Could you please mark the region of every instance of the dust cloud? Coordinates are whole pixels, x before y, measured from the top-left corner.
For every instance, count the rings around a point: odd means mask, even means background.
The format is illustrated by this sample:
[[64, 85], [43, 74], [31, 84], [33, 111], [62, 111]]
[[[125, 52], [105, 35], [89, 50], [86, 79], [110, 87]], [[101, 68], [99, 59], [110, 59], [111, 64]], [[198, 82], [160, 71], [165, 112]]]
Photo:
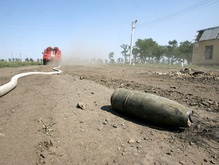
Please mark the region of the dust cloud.
[[95, 42], [87, 36], [86, 37], [82, 35], [82, 36], [75, 38], [70, 44], [67, 48], [62, 51], [62, 65], [83, 64], [99, 64], [106, 63], [108, 60], [108, 55], [110, 52], [109, 48], [108, 46], [103, 44], [104, 42], [101, 40], [96, 39]]
[[105, 58], [104, 57], [103, 51], [95, 49], [92, 50], [88, 49], [78, 49], [78, 48], [71, 51], [65, 52], [62, 53], [62, 65], [67, 65], [84, 64], [98, 64], [105, 63], [107, 59]]

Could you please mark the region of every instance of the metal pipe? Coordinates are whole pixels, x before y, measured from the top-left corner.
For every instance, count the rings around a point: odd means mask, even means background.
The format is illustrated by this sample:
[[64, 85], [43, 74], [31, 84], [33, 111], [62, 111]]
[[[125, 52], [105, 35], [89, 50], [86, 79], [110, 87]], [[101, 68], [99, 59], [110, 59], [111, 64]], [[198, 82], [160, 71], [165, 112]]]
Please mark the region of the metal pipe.
[[0, 87], [0, 97], [1, 97], [9, 92], [14, 89], [17, 85], [17, 80], [22, 77], [24, 77], [30, 75], [36, 75], [40, 74], [49, 75], [63, 73], [61, 72], [63, 71], [59, 70], [60, 66], [56, 67], [54, 67], [53, 70], [55, 71], [51, 72], [30, 72], [18, 74], [12, 77], [10, 82], [7, 83], [1, 86]]

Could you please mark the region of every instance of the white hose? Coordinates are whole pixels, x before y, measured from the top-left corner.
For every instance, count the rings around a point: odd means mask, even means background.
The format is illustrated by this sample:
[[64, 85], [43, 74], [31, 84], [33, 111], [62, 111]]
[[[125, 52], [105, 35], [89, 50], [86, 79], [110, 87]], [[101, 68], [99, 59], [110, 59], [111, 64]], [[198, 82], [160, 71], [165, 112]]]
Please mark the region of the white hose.
[[58, 69], [61, 67], [59, 66], [52, 69], [55, 71], [51, 72], [29, 72], [18, 74], [12, 77], [10, 82], [7, 83], [1, 86], [0, 87], [0, 97], [6, 94], [16, 87], [17, 85], [17, 80], [22, 77], [28, 76], [29, 75], [33, 75], [42, 74], [49, 75], [62, 73], [62, 71]]

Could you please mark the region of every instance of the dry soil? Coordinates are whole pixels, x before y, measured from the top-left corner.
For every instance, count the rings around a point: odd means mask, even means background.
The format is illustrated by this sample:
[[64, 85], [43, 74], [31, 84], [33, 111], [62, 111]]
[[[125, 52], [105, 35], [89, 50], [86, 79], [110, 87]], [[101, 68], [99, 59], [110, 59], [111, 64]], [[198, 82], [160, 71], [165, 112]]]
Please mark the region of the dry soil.
[[[19, 164], [26, 165], [53, 165], [67, 164], [65, 165], [90, 164], [105, 165], [115, 164], [128, 165], [126, 164], [144, 165], [159, 164], [157, 165], [196, 164], [219, 164], [219, 70], [199, 69], [187, 69], [168, 67], [118, 66], [98, 65], [100, 66], [88, 65], [66, 65], [61, 67], [62, 73], [58, 75], [33, 75], [19, 79], [17, 87], [9, 93], [0, 98], [0, 165], [7, 165]], [[110, 98], [114, 90], [121, 87], [138, 91], [156, 94], [176, 101], [194, 110], [193, 123], [191, 127], [184, 130], [179, 130], [155, 126], [144, 121], [121, 114], [112, 109], [110, 103]], [[11, 68], [4, 68], [0, 69], [0, 85], [7, 83], [13, 75], [20, 73], [32, 71], [51, 71], [52, 66], [27, 66], [29, 67]], [[78, 103], [82, 105], [82, 109], [78, 107]]]

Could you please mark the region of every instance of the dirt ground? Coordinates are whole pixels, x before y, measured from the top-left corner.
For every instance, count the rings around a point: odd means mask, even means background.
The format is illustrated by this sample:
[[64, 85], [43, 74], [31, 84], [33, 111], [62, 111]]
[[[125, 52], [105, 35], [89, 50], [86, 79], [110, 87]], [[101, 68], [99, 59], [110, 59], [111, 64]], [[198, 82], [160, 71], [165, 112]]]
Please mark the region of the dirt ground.
[[[62, 164], [71, 165], [87, 164], [108, 165], [115, 164], [126, 165], [130, 164], [137, 165], [149, 165], [154, 164], [158, 165], [195, 164], [219, 164], [219, 70], [208, 70], [203, 68], [198, 70], [167, 67], [111, 66], [102, 65], [98, 66], [72, 65], [66, 65], [61, 67], [62, 73], [58, 75], [34, 75], [21, 78], [18, 82], [18, 86], [9, 93], [0, 98], [0, 165], [7, 165], [19, 164], [26, 165], [53, 165], [58, 165]], [[121, 87], [128, 89], [156, 94], [176, 101], [194, 110], [194, 114], [192, 117], [194, 123], [191, 127], [184, 130], [175, 130], [154, 126], [144, 121], [121, 114], [112, 109], [110, 105], [110, 98], [114, 90], [114, 89]], [[52, 66], [27, 66], [29, 67], [11, 68], [4, 68], [0, 69], [0, 85], [7, 83], [13, 75], [20, 73], [32, 71], [51, 71]], [[83, 104], [84, 109], [77, 108], [79, 102]]]

